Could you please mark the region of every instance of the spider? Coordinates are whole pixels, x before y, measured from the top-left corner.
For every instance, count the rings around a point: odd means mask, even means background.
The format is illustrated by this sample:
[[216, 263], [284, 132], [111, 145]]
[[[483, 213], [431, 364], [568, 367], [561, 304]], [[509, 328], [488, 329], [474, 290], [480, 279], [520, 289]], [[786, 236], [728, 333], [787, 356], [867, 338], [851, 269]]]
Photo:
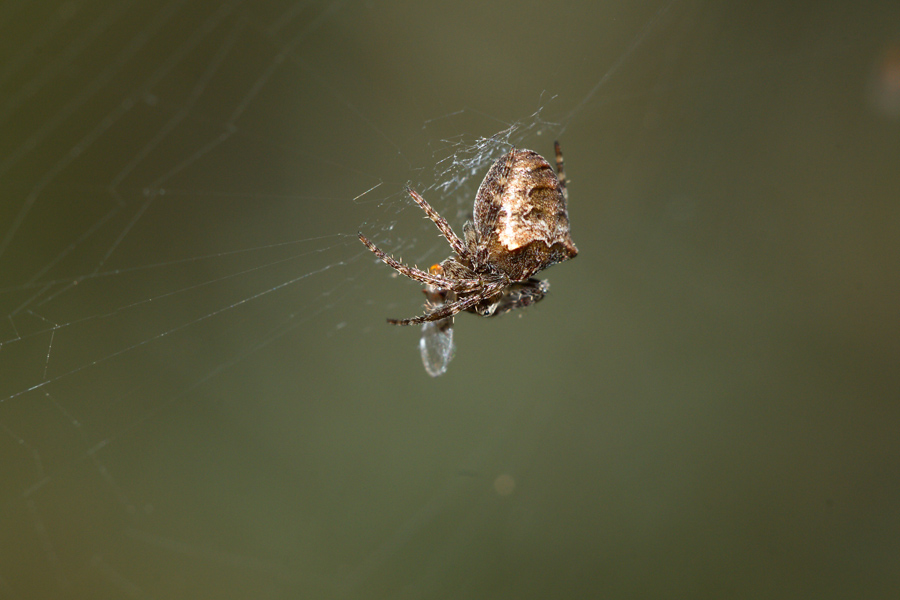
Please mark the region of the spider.
[[463, 228], [463, 240], [456, 235], [447, 221], [431, 207], [425, 199], [411, 188], [406, 188], [411, 197], [434, 223], [449, 243], [454, 254], [427, 272], [401, 263], [378, 248], [360, 232], [359, 239], [381, 260], [400, 273], [426, 285], [426, 312], [421, 316], [399, 320], [387, 319], [391, 325], [409, 325], [450, 319], [459, 312], [466, 311], [488, 317], [533, 304], [541, 300], [549, 289], [549, 283], [531, 277], [546, 267], [575, 257], [578, 251], [571, 238], [567, 210], [567, 193], [562, 154], [559, 144], [554, 142], [557, 167], [556, 174], [545, 159], [534, 151], [513, 149], [493, 163], [477, 192], [474, 204], [474, 221], [467, 221]]

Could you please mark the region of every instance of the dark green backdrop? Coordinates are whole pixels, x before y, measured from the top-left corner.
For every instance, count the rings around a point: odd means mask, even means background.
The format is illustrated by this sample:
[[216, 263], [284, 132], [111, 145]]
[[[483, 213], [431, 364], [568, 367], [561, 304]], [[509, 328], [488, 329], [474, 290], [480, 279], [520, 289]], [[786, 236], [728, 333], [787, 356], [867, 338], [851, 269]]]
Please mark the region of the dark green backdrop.
[[[900, 228], [900, 9], [896, 3], [776, 2], [383, 3], [175, 2], [4, 2], [0, 9], [0, 597], [19, 598], [893, 598], [900, 587], [900, 462], [898, 458], [898, 232]], [[359, 229], [397, 256], [424, 266], [445, 258], [449, 249], [403, 192], [411, 183], [460, 229], [490, 160], [512, 143], [550, 156], [555, 138], [565, 151], [576, 259], [546, 271], [553, 289], [541, 304], [491, 321], [466, 314], [456, 320], [457, 356], [443, 378], [428, 378], [417, 355], [418, 329], [389, 327], [384, 318], [412, 316], [422, 309], [419, 285], [395, 277], [355, 239]]]

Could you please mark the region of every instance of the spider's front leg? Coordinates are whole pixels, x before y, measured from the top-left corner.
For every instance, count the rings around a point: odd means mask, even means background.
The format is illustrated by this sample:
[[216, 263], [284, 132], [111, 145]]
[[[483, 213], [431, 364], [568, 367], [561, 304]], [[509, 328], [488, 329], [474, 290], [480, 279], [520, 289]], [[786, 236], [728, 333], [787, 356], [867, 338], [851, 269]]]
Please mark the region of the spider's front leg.
[[440, 276], [433, 275], [414, 267], [410, 267], [401, 263], [381, 250], [365, 237], [362, 233], [358, 233], [358, 237], [363, 244], [380, 259], [395, 270], [408, 277], [417, 281], [428, 284], [441, 289], [451, 291], [465, 291], [468, 289], [472, 289], [479, 284], [478, 280], [472, 280], [452, 281]]
[[450, 244], [454, 251], [460, 258], [464, 259], [468, 258], [468, 250], [465, 245], [453, 231], [447, 220], [442, 217], [424, 198], [411, 188], [407, 187], [407, 191], [417, 204], [435, 224]]

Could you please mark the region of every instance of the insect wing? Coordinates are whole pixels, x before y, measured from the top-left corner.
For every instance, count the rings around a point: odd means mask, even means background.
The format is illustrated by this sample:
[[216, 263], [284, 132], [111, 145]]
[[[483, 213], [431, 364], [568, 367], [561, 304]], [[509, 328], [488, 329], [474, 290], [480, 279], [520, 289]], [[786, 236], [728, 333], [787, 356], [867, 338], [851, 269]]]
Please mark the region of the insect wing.
[[456, 348], [453, 339], [453, 317], [422, 324], [422, 334], [419, 345], [421, 356], [426, 371], [431, 377], [436, 377], [445, 373], [450, 362], [454, 356]]
[[[455, 353], [455, 345], [453, 339], [453, 328], [454, 316], [434, 321], [425, 322], [422, 327], [422, 334], [419, 345], [421, 357], [426, 371], [431, 377], [437, 377], [445, 373]], [[456, 295], [451, 292], [427, 285], [424, 292], [426, 298], [425, 305], [426, 312], [431, 312], [438, 309], [446, 303], [455, 299]], [[430, 273], [440, 276], [443, 272], [440, 265], [435, 265], [430, 268]]]

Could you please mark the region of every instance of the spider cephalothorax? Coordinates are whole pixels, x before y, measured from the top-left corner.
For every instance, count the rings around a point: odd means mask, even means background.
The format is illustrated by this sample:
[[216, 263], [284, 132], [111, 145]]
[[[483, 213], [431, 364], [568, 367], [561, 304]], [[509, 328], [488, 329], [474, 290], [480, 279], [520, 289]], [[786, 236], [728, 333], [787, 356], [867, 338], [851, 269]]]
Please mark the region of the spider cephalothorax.
[[575, 257], [578, 252], [570, 236], [567, 208], [567, 194], [562, 155], [559, 144], [555, 144], [558, 177], [545, 159], [533, 151], [512, 149], [491, 166], [476, 195], [473, 221], [467, 221], [463, 229], [463, 240], [456, 236], [449, 224], [413, 189], [407, 191], [436, 225], [449, 243], [455, 254], [427, 272], [402, 264], [386, 254], [360, 233], [358, 238], [380, 259], [399, 272], [426, 285], [426, 315], [400, 320], [388, 319], [391, 324], [408, 325], [446, 319], [464, 310], [484, 316], [492, 316], [539, 302], [548, 290], [548, 284], [531, 276], [551, 265]]

